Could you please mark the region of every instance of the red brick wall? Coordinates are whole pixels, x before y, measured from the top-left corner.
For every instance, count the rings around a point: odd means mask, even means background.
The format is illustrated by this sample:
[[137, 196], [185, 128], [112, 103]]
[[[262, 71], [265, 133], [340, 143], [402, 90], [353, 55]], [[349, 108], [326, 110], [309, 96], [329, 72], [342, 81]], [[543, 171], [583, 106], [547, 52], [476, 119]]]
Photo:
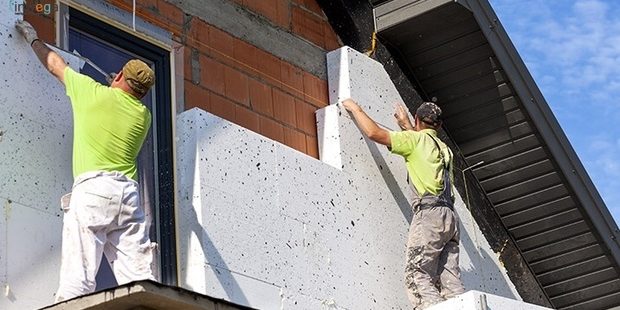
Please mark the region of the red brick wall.
[[33, 25], [37, 32], [39, 38], [46, 42], [50, 43], [55, 44], [56, 36], [55, 16], [54, 13], [47, 15], [41, 13], [36, 11], [35, 6], [31, 2], [27, 2], [27, 3], [24, 7], [24, 19]]
[[[198, 17], [186, 15], [182, 10], [163, 0], [137, 0], [137, 16], [173, 33], [173, 40], [185, 45], [184, 66], [185, 109], [198, 107], [317, 158], [318, 150], [314, 112], [328, 104], [327, 82], [290, 63], [227, 33], [225, 29], [219, 29], [205, 22]], [[340, 47], [338, 39], [315, 0], [231, 0], [241, 7], [263, 17], [273, 26], [289, 32], [327, 51]], [[53, 18], [31, 13], [25, 18], [34, 23], [44, 41], [54, 42]], [[201, 74], [195, 84], [192, 80], [192, 53], [198, 56]], [[107, 0], [112, 4], [126, 11], [132, 11], [131, 0]]]

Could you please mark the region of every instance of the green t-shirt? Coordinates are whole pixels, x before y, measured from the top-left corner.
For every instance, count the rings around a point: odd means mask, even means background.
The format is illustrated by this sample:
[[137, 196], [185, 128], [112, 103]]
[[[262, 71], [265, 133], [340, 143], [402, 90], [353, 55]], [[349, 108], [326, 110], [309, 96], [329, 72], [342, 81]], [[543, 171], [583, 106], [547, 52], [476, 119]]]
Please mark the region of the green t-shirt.
[[74, 178], [83, 173], [93, 171], [118, 171], [132, 179], [137, 181], [137, 170], [136, 159], [149, 129], [151, 121], [150, 111], [136, 98], [120, 89], [105, 86], [82, 74], [76, 72], [67, 66], [64, 75], [64, 81], [67, 95], [71, 100], [74, 123], [73, 164], [73, 174]]
[[[426, 192], [436, 196], [443, 190], [443, 164], [437, 146], [438, 143], [444, 158], [449, 162], [450, 177], [452, 181], [452, 153], [448, 146], [439, 139], [435, 130], [429, 129], [425, 129], [420, 131], [403, 131], [399, 132], [393, 131], [389, 132], [391, 141], [391, 152], [403, 156], [405, 159], [408, 172], [417, 193], [422, 197]], [[433, 140], [434, 137], [437, 144]], [[433, 136], [432, 139], [429, 135]]]

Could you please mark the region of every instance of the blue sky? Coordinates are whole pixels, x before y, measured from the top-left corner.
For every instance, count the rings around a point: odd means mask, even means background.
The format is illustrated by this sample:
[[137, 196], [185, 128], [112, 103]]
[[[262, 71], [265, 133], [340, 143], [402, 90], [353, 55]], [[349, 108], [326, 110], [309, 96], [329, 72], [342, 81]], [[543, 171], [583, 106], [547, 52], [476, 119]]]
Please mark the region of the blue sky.
[[562, 0], [489, 0], [554, 113], [617, 223], [620, 222], [620, 2], [615, 0], [580, 0], [576, 1]]

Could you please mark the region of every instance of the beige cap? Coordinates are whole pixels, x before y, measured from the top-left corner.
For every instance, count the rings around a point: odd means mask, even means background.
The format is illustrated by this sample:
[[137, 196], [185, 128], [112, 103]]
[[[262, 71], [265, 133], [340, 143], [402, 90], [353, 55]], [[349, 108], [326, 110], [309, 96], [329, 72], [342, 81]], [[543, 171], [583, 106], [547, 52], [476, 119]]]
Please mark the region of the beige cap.
[[139, 95], [143, 96], [153, 85], [155, 81], [155, 76], [153, 71], [147, 64], [140, 60], [136, 59], [132, 59], [126, 63], [122, 70], [125, 80], [132, 89]]

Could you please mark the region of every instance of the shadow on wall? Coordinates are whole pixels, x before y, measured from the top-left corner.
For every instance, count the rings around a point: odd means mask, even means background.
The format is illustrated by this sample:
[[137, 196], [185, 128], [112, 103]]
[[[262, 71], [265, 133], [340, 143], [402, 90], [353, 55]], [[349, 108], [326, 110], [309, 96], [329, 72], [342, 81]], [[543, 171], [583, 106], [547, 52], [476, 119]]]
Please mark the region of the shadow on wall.
[[[186, 210], [184, 219], [187, 221], [182, 224], [189, 227], [188, 234], [178, 236], [186, 240], [189, 245], [193, 233], [200, 243], [205, 265], [209, 265], [211, 269], [216, 276], [221, 287], [227, 295], [226, 299], [244, 305], [248, 305], [249, 303], [239, 284], [233, 276], [225, 261], [211, 240], [208, 233], [200, 221], [196, 212], [196, 208], [201, 208], [201, 206], [194, 206], [191, 204], [194, 193], [194, 188], [193, 184], [178, 184], [183, 188], [187, 190], [180, 198], [186, 200], [178, 205]], [[184, 166], [189, 168], [184, 171], [184, 176], [183, 180], [195, 180], [197, 168], [197, 152], [188, 152], [182, 159]], [[200, 291], [190, 285], [187, 280], [188, 276], [187, 272], [188, 268], [182, 268], [182, 279], [185, 279], [183, 286], [195, 291]], [[187, 253], [191, 249], [180, 249]], [[214, 126], [211, 128], [222, 128], [222, 126]], [[207, 263], [207, 256], [209, 259], [212, 264]], [[206, 273], [204, 279], [209, 278]], [[206, 219], [203, 215], [202, 220]], [[181, 262], [186, 264], [189, 262]]]
[[[227, 299], [243, 305], [249, 305], [249, 302], [243, 292], [239, 284], [233, 276], [232, 273], [219, 252], [209, 237], [207, 232], [198, 221], [194, 208], [190, 208], [189, 212], [192, 216], [185, 218], [191, 220], [186, 223], [191, 228], [191, 232], [195, 234], [201, 245], [204, 257], [210, 256], [210, 262], [217, 262], [217, 266], [210, 264], [211, 268], [215, 274], [220, 284], [227, 296]], [[185, 286], [192, 288], [187, 282]], [[187, 279], [187, 274], [185, 274], [183, 278]], [[189, 238], [190, 236], [184, 236]]]
[[[364, 139], [380, 172], [391, 194], [397, 203], [400, 210], [408, 223], [411, 224], [413, 214], [412, 209], [405, 195], [400, 188], [394, 176], [391, 172], [378, 147], [384, 147], [376, 143], [369, 139], [368, 137], [364, 136]], [[398, 156], [397, 154], [392, 156]]]
[[460, 240], [460, 258], [461, 278], [465, 287], [466, 291], [475, 290], [493, 294], [512, 299], [521, 300], [512, 284], [506, 275], [497, 254], [491, 251], [489, 246], [485, 238], [477, 228], [476, 223], [464, 202], [463, 202], [457, 192], [457, 199], [455, 206], [460, 219], [460, 227], [461, 231]]

